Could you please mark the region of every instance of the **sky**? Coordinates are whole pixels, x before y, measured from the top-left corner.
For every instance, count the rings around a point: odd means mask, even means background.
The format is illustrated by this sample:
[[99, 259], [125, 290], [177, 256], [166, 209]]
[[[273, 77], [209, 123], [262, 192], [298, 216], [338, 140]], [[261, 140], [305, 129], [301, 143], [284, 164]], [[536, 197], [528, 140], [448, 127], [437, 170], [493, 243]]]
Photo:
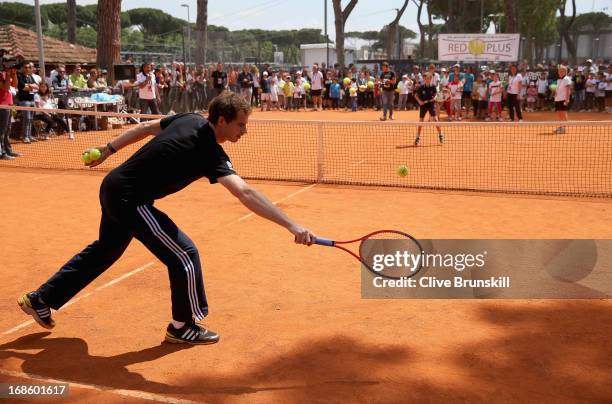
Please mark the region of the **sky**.
[[[223, 25], [231, 30], [252, 28], [267, 29], [279, 29], [324, 28], [324, 0], [208, 0], [208, 23], [214, 25]], [[360, 0], [346, 22], [345, 32], [379, 30], [395, 18], [396, 13], [395, 9], [403, 6], [404, 0]], [[197, 7], [197, 0], [122, 0], [122, 11], [143, 7], [158, 8], [178, 18], [187, 19], [187, 7], [181, 7], [181, 3], [189, 5], [190, 21], [195, 22]], [[578, 13], [597, 11], [612, 13], [612, 0], [576, 0]], [[418, 24], [416, 23], [417, 7], [411, 0], [402, 18], [400, 23], [418, 33]], [[331, 0], [328, 0], [328, 32], [331, 39], [335, 38], [334, 18]], [[77, 0], [78, 5], [97, 4], [96, 0]], [[40, 0], [41, 4], [64, 2], [56, 0]], [[16, 0], [23, 3], [34, 4], [34, 0]], [[343, 7], [349, 0], [342, 0]], [[426, 13], [423, 14], [422, 21], [426, 20]]]

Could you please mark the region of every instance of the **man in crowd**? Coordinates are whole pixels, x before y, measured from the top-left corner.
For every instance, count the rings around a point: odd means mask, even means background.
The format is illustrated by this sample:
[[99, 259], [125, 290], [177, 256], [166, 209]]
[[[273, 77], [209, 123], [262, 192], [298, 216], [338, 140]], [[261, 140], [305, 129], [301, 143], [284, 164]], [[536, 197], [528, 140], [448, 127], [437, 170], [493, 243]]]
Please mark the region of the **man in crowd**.
[[217, 69], [211, 73], [212, 82], [214, 91], [214, 97], [220, 94], [226, 89], [228, 82], [227, 73], [223, 69], [223, 64], [219, 63], [217, 65]]

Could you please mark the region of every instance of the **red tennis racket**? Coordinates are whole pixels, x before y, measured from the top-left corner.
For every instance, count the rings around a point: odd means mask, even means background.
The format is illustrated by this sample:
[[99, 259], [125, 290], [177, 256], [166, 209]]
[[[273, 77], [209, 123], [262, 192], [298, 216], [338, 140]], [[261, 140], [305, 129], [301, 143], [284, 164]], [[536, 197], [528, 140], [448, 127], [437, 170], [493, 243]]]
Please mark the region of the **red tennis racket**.
[[[414, 276], [423, 268], [422, 255], [424, 251], [418, 240], [406, 233], [395, 230], [379, 230], [353, 240], [343, 241], [338, 241], [322, 238], [316, 238], [315, 244], [325, 246], [338, 248], [350, 254], [363, 264], [369, 271], [376, 275], [391, 279], [409, 278]], [[399, 252], [399, 261], [400, 265], [393, 265], [392, 268], [387, 268], [385, 264], [385, 260], [380, 260], [380, 256], [387, 256], [391, 255], [397, 258], [396, 252]], [[359, 249], [357, 253], [345, 247], [347, 244], [359, 243]], [[386, 258], [390, 261], [399, 262], [394, 258]], [[380, 267], [385, 265], [385, 269]]]

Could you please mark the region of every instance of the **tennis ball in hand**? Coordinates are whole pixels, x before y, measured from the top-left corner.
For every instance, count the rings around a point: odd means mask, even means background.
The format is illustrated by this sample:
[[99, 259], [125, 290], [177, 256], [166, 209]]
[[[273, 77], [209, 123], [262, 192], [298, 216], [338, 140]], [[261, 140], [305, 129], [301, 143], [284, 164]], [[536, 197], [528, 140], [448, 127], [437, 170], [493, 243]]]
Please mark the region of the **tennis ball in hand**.
[[403, 165], [400, 165], [397, 169], [397, 173], [400, 177], [404, 177], [408, 175], [408, 170], [407, 166]]
[[97, 149], [92, 149], [91, 151], [90, 149], [89, 156], [90, 160], [93, 161], [98, 160], [101, 156], [101, 152]]
[[88, 152], [84, 152], [81, 157], [82, 161], [86, 164], [88, 164], [92, 161], [91, 158], [90, 154]]

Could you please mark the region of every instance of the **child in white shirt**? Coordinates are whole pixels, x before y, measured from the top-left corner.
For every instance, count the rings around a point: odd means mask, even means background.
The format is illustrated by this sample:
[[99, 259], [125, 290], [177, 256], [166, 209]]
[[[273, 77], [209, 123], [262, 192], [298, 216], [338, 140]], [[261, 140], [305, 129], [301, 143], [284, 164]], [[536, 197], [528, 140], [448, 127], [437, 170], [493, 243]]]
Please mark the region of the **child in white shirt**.
[[591, 112], [594, 106], [595, 98], [595, 94], [597, 90], [597, 85], [598, 83], [594, 75], [590, 73], [585, 83], [585, 91], [586, 95], [585, 104], [587, 112]]
[[451, 120], [456, 120], [461, 121], [461, 104], [463, 92], [463, 85], [458, 74], [455, 74], [452, 81], [449, 85], [450, 92], [451, 96]]
[[544, 107], [544, 103], [546, 96], [546, 95], [548, 88], [548, 81], [546, 78], [546, 73], [542, 72], [540, 75], [539, 79], [537, 81], [537, 85], [538, 95], [537, 106], [538, 110], [542, 110]]
[[502, 84], [499, 80], [499, 76], [496, 72], [493, 77], [493, 81], [489, 84], [488, 95], [489, 93], [488, 117], [485, 119], [488, 121], [491, 119], [493, 110], [495, 110], [498, 122], [503, 120], [501, 115], [502, 109], [502, 100], [503, 88]]
[[607, 84], [605, 78], [604, 72], [599, 72], [598, 77], [596, 90], [595, 94], [596, 104], [598, 108], [598, 112], [602, 112], [605, 110], [606, 88]]

